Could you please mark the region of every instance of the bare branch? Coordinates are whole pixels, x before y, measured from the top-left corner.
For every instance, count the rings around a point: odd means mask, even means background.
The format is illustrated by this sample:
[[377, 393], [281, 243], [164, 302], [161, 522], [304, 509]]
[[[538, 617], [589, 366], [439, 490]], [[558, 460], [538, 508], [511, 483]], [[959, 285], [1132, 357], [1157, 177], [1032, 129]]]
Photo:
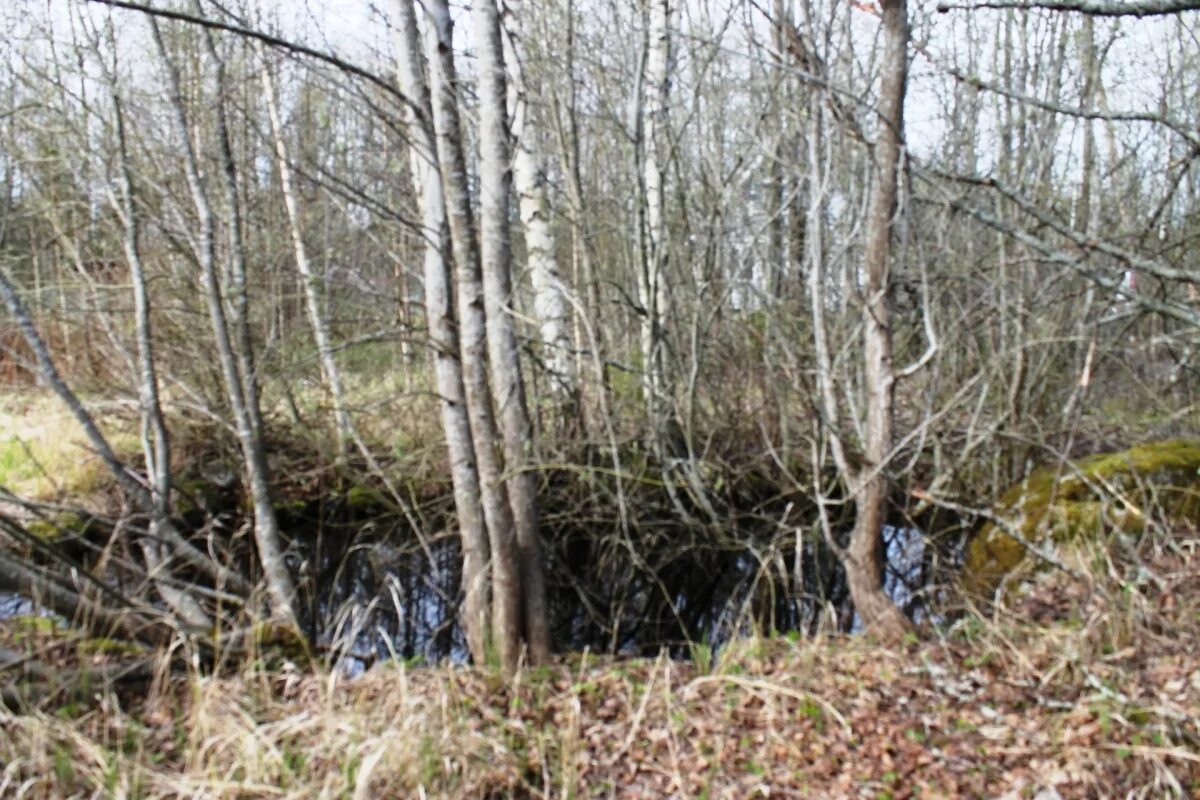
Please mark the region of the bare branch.
[[1128, 110], [1106, 111], [1094, 108], [1082, 108], [1042, 99], [984, 79], [978, 75], [972, 74], [938, 62], [927, 48], [919, 48], [930, 62], [957, 80], [973, 88], [993, 93], [1053, 113], [1086, 120], [1095, 120], [1107, 122], [1141, 122], [1162, 125], [1184, 138], [1194, 152], [1200, 153], [1200, 133], [1193, 130], [1185, 123], [1161, 113]]
[[224, 22], [185, 12], [158, 8], [150, 5], [122, 0], [86, 0], [90, 2], [116, 8], [140, 12], [149, 16], [196, 25], [206, 29], [222, 31], [258, 41], [269, 46], [313, 59], [330, 65], [345, 73], [361, 78], [376, 86], [413, 109], [414, 113], [421, 115], [420, 105], [411, 102], [407, 96], [398, 88], [393, 79], [380, 75], [337, 55], [321, 51], [247, 26]]
[[939, 3], [937, 9], [940, 14], [955, 10], [1005, 9], [1076, 12], [1090, 16], [1107, 17], [1123, 17], [1127, 16], [1142, 17], [1174, 14], [1200, 9], [1200, 3], [1196, 0], [990, 0], [974, 3]]
[[[942, 202], [1041, 254], [1046, 261], [1066, 267], [1090, 280], [1100, 287], [1113, 292], [1123, 301], [1194, 326], [1200, 326], [1200, 312], [1187, 303], [1159, 299], [1143, 293], [1135, 293], [1123, 286], [1121, 279], [1104, 273], [1092, 266], [1090, 256], [1093, 251], [1108, 254], [1138, 269], [1163, 279], [1194, 282], [1195, 278], [1160, 262], [1142, 258], [1110, 244], [1094, 239], [1073, 242], [1078, 246], [1076, 252], [1069, 252], [1053, 245], [1025, 229], [1001, 219], [989, 212], [958, 199], [946, 198]], [[980, 186], [1000, 189], [1002, 194], [1015, 201], [1041, 224], [1071, 239], [1075, 239], [1069, 229], [1015, 194], [1002, 189], [991, 179], [971, 179], [921, 170], [914, 173], [930, 181], [934, 175]]]

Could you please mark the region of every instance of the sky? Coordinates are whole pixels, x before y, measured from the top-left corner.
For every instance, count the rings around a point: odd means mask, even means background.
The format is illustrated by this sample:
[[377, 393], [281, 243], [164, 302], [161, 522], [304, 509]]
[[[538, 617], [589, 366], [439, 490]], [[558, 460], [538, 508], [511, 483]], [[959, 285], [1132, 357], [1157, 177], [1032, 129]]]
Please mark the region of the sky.
[[[930, 156], [945, 136], [944, 102], [953, 83], [934, 62], [952, 63], [966, 70], [966, 30], [1001, 18], [1002, 11], [935, 13], [928, 2], [910, 3], [915, 42], [906, 112], [910, 146], [918, 155]], [[1178, 56], [1179, 45], [1170, 45], [1181, 40], [1200, 70], [1200, 40], [1196, 35], [1197, 14], [1189, 15], [1184, 38], [1175, 37], [1177, 20], [1167, 17], [1096, 22], [1097, 40], [1110, 46], [1103, 75], [1109, 109], [1158, 112], [1162, 77]], [[268, 19], [289, 38], [296, 38], [320, 49], [327, 49], [367, 67], [376, 67], [390, 53], [390, 33], [386, 22], [389, 0], [249, 0], [257, 16]], [[146, 28], [136, 12], [113, 10], [79, 0], [6, 0], [8, 12], [0, 11], [5, 31], [30, 25], [30, 21], [49, 19], [56, 35], [67, 37], [72, 9], [100, 18], [112, 14], [122, 37], [136, 46], [138, 31]], [[851, 15], [856, 50], [869, 51], [879, 23], [873, 14], [862, 12]], [[685, 0], [690, 10], [681, 19], [720, 17], [725, 10], [738, 4], [733, 0]], [[1003, 84], [1008, 76], [995, 74], [987, 37], [975, 51], [979, 73], [987, 80]], [[1083, 128], [1074, 120], [1064, 120], [1061, 146], [1068, 152], [1078, 152]], [[470, 24], [466, 0], [457, 1], [459, 41], [469, 48]], [[728, 35], [725, 45], [735, 53], [741, 47], [749, 58], [745, 34]], [[1077, 82], [1069, 77], [1062, 103], [1076, 106], [1072, 94]], [[1166, 111], [1187, 118], [1194, 110], [1167, 106]], [[759, 14], [738, 15], [766, 25]], [[602, 0], [577, 0], [580, 9]], [[551, 0], [524, 0], [530, 5]], [[1139, 135], [1135, 129], [1122, 134]]]

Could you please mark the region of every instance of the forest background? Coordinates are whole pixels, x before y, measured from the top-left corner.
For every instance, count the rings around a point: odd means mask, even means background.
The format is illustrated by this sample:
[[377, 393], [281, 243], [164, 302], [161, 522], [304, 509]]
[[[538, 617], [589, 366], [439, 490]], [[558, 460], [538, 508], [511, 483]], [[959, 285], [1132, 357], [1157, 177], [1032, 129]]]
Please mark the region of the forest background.
[[[153, 650], [168, 673], [299, 661], [338, 676], [394, 659], [473, 664], [513, 679], [574, 652], [651, 657], [660, 652], [703, 666], [747, 637], [819, 637], [865, 631], [881, 647], [919, 646], [997, 614], [1022, 565], [1046, 568], [1067, 586], [1119, 575], [1059, 550], [1067, 539], [1106, 549], [1137, 531], [1135, 569], [1168, 552], [1193, 576], [1195, 503], [1200, 229], [1200, 16], [1183, 0], [939, 3], [743, 0], [397, 1], [381, 6], [18, 1], [1, 10], [0, 175], [0, 378], [4, 383], [0, 476], [0, 584], [9, 617], [45, 608], [82, 633]], [[62, 701], [28, 652], [8, 660], [42, 704]], [[142, 656], [91, 671], [117, 687], [152, 675]], [[1185, 785], [1193, 760], [1130, 776]], [[1194, 743], [1176, 729], [1158, 748]]]

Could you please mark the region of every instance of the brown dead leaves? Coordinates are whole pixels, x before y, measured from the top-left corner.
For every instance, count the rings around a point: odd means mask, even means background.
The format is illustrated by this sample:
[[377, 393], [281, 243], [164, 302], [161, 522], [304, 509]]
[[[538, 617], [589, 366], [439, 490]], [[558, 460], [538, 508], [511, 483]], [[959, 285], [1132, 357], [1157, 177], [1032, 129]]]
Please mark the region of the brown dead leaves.
[[1169, 552], [1144, 563], [1157, 577], [1103, 593], [1047, 581], [1035, 585], [1012, 616], [999, 623], [967, 619], [944, 637], [887, 649], [855, 637], [792, 643], [780, 639], [739, 641], [725, 650], [706, 673], [670, 659], [618, 660], [571, 655], [554, 666], [523, 671], [512, 685], [487, 672], [453, 668], [384, 670], [345, 684], [324, 675], [257, 673], [234, 678], [179, 677], [148, 697], [101, 703], [80, 715], [0, 712], [1, 794], [19, 784], [30, 798], [87, 795], [111, 785], [138, 785], [143, 797], [285, 797], [872, 798], [1190, 796], [1200, 791], [1200, 547]]

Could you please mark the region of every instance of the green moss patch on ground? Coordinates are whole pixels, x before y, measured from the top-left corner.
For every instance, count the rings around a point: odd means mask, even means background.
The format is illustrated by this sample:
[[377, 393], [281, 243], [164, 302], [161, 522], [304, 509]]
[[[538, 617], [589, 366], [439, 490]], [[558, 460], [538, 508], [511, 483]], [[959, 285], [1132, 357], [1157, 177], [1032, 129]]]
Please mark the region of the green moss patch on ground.
[[1200, 526], [1200, 441], [1170, 440], [1138, 445], [1123, 451], [1095, 455], [1070, 464], [1046, 466], [1036, 470], [1004, 494], [994, 511], [1009, 527], [987, 522], [969, 543], [963, 569], [962, 587], [971, 595], [990, 598], [1002, 581], [1028, 559], [1027, 546], [1009, 533], [1014, 531], [1032, 545], [1089, 541], [1108, 531], [1139, 535], [1150, 521], [1189, 526]]

